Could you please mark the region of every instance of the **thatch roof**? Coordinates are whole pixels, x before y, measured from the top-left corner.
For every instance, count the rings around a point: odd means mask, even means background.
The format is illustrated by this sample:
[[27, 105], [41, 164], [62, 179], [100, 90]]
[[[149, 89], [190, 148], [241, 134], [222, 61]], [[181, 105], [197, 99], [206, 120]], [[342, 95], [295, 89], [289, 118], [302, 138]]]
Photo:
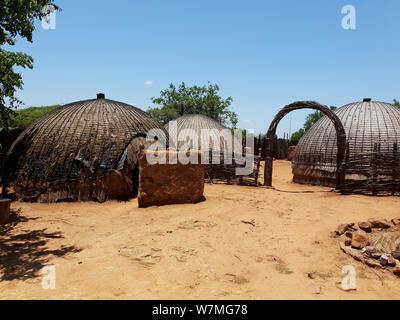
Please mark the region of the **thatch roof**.
[[[170, 134], [170, 140], [175, 136], [177, 136], [179, 140], [179, 135], [185, 131], [182, 130], [188, 129], [192, 129], [194, 137], [190, 136], [190, 141], [188, 141], [188, 146], [191, 148], [196, 148], [195, 140], [198, 139], [197, 146], [200, 150], [202, 148], [202, 144], [201, 135], [202, 130], [207, 130], [210, 134], [210, 140], [212, 139], [216, 141], [220, 140], [221, 141], [219, 150], [224, 150], [224, 142], [219, 133], [223, 130], [229, 130], [216, 121], [204, 115], [196, 114], [191, 115], [185, 115], [173, 120], [166, 125], [165, 128]], [[186, 143], [184, 141], [178, 141], [178, 148], [180, 148]], [[176, 129], [169, 124], [173, 121], [176, 121], [177, 124]], [[169, 144], [173, 145], [172, 139]]]
[[160, 125], [145, 112], [128, 104], [106, 99], [100, 93], [97, 99], [76, 102], [57, 108], [38, 119], [28, 127], [23, 132], [14, 143], [9, 150], [2, 181], [5, 184], [17, 179], [29, 182], [41, 182], [62, 183], [68, 181], [76, 181], [80, 168], [85, 168], [96, 174], [101, 174], [114, 169], [119, 169], [126, 148], [135, 137], [145, 136], [150, 129], [157, 128], [164, 130]]
[[[336, 110], [336, 114], [342, 122], [345, 129], [348, 143], [348, 156], [346, 173], [361, 174], [365, 171], [364, 169], [371, 166], [370, 160], [375, 148], [382, 157], [391, 157], [393, 153], [394, 144], [400, 142], [400, 109], [391, 104], [364, 99], [365, 101], [348, 104]], [[304, 176], [311, 175], [317, 171], [324, 175], [328, 176], [336, 171], [337, 143], [336, 132], [333, 125], [326, 115], [324, 116], [304, 135], [297, 146], [293, 159], [292, 165], [294, 172]], [[389, 161], [388, 166], [391, 166]]]

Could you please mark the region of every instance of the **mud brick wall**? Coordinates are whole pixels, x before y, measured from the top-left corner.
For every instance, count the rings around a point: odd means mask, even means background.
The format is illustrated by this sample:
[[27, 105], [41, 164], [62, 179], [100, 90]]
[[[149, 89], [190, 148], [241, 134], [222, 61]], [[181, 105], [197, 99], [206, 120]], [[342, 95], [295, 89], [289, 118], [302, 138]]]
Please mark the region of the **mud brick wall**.
[[206, 199], [203, 197], [204, 189], [204, 166], [200, 164], [201, 156], [201, 152], [195, 151], [198, 158], [198, 164], [190, 164], [184, 165], [179, 163], [175, 164], [168, 164], [170, 156], [174, 153], [174, 156], [179, 156], [177, 151], [158, 151], [158, 157], [164, 154], [167, 160], [167, 164], [152, 164], [148, 163], [146, 156], [147, 151], [142, 149], [139, 155], [139, 192], [138, 199], [139, 207], [143, 208], [151, 206], [159, 206], [171, 204], [197, 203]]

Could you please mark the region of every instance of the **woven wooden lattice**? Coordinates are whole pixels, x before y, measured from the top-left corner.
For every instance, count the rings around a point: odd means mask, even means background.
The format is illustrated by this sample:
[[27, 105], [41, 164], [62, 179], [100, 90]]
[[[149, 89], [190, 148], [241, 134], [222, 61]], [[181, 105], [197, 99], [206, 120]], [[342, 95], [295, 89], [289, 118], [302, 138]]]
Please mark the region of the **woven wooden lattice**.
[[326, 120], [331, 123], [335, 133], [332, 135], [337, 147], [335, 152], [336, 162], [336, 186], [342, 185], [344, 176], [341, 166], [344, 158], [345, 153], [346, 133], [339, 117], [327, 107], [316, 102], [312, 101], [298, 101], [284, 107], [280, 110], [271, 123], [266, 136], [265, 147], [265, 159], [266, 159], [264, 175], [264, 183], [267, 187], [272, 185], [272, 172], [274, 148], [274, 141], [276, 134], [276, 130], [279, 123], [285, 115], [295, 110], [309, 108], [323, 112], [326, 116]]
[[[349, 104], [336, 110], [335, 113], [342, 122], [345, 129], [348, 142], [345, 163], [344, 161], [345, 180], [339, 188], [347, 193], [352, 192], [362, 193], [399, 192], [398, 171], [400, 166], [398, 144], [400, 140], [400, 109], [391, 104], [380, 102], [366, 101]], [[336, 134], [335, 129], [327, 117], [323, 117], [304, 135], [296, 148], [292, 164], [294, 170], [312, 173], [315, 169], [328, 178], [335, 174], [337, 166], [336, 153], [337, 155]], [[321, 179], [320, 183], [325, 184]]]
[[[250, 174], [246, 175], [237, 175], [235, 170], [239, 167], [243, 167], [243, 164], [238, 164], [243, 162], [238, 161], [238, 155], [232, 154], [232, 164], [223, 164], [223, 154], [221, 154], [221, 160], [219, 164], [211, 164], [205, 165], [205, 182], [223, 182], [228, 184], [232, 184], [252, 186], [259, 186], [259, 174], [261, 161], [261, 157], [257, 156], [254, 156], [254, 159], [247, 158], [247, 161], [252, 163], [253, 170]], [[243, 160], [243, 154], [239, 157]]]

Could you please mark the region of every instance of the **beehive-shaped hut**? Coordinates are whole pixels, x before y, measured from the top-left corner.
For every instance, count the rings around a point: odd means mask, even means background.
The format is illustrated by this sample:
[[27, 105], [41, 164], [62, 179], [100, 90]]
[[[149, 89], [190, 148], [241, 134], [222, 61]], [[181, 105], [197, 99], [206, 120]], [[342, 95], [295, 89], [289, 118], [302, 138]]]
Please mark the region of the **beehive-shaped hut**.
[[23, 131], [11, 147], [7, 155], [3, 173], [3, 195], [13, 195], [16, 199], [26, 201], [51, 202], [72, 201], [97, 201], [101, 202], [111, 199], [125, 200], [137, 196], [138, 174], [137, 162], [140, 144], [147, 145], [152, 143], [145, 138], [148, 131], [155, 128], [165, 131], [162, 126], [145, 112], [130, 105], [104, 98], [104, 94], [98, 94], [97, 99], [76, 102], [58, 108], [38, 119]]
[[[228, 134], [229, 130], [216, 121], [204, 115], [196, 114], [191, 115], [185, 115], [169, 122], [164, 128], [170, 133], [170, 145], [180, 149], [184, 146], [191, 149], [206, 150], [212, 150], [215, 152], [223, 152], [228, 146], [227, 141], [222, 134], [224, 133]], [[234, 150], [230, 146], [234, 144], [229, 144], [229, 149]], [[176, 125], [172, 125], [172, 121], [176, 123]], [[174, 142], [174, 137], [178, 139]], [[242, 145], [240, 141], [238, 145]], [[206, 135], [203, 133], [209, 133]]]
[[[348, 142], [345, 163], [345, 186], [347, 185], [350, 191], [389, 191], [399, 187], [398, 182], [399, 154], [397, 145], [400, 141], [400, 109], [391, 104], [363, 99], [365, 101], [348, 104], [334, 111], [342, 122], [346, 132]], [[335, 186], [336, 180], [337, 143], [336, 132], [333, 125], [326, 115], [324, 116], [303, 136], [296, 148], [292, 163], [294, 182], [301, 183], [328, 186]]]

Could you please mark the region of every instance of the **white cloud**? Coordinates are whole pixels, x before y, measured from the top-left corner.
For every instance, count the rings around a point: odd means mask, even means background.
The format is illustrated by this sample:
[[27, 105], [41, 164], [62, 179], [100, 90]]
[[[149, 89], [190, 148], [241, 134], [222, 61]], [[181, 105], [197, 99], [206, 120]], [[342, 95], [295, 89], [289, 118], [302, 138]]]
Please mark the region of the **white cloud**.
[[250, 120], [242, 120], [242, 122], [247, 124], [251, 122]]
[[144, 84], [147, 85], [151, 85], [155, 82], [152, 80], [147, 80], [149, 81], [145, 81]]

